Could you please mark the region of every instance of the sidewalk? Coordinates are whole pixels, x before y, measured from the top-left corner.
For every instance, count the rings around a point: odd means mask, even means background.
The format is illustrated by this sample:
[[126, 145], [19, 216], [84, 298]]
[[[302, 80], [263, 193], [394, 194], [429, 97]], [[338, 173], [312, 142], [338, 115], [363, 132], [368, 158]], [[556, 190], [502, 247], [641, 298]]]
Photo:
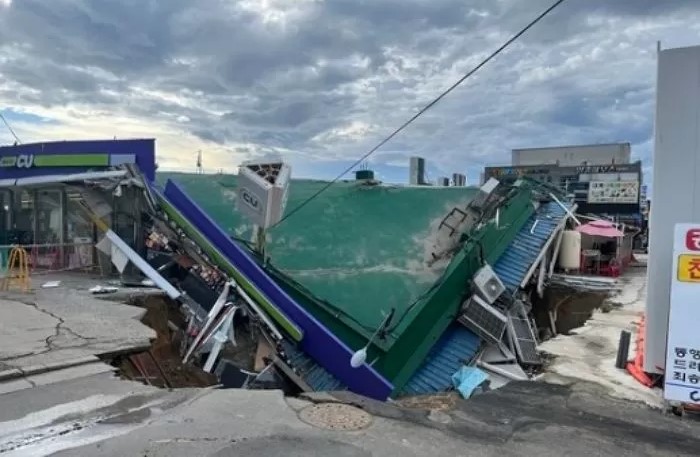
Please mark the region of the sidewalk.
[[615, 368], [620, 333], [623, 329], [632, 333], [629, 357], [634, 357], [635, 343], [639, 320], [645, 309], [647, 288], [646, 259], [642, 256], [640, 264], [631, 266], [620, 280], [621, 289], [618, 294], [610, 298], [606, 302], [612, 310], [607, 313], [597, 309], [590, 320], [582, 327], [572, 330], [570, 335], [560, 335], [540, 345], [540, 349], [555, 357], [544, 373], [538, 380], [547, 382], [570, 385], [582, 381], [589, 381], [601, 385], [609, 395], [626, 400], [641, 402], [655, 408], [663, 408], [662, 391], [658, 388], [650, 389], [637, 382], [627, 371]]

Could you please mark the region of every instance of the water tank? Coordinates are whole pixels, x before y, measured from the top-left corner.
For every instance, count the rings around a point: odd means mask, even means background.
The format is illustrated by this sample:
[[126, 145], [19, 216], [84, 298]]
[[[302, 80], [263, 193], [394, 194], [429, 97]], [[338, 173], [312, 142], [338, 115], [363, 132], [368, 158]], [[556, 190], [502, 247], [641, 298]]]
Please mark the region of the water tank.
[[361, 169], [363, 170], [357, 170], [355, 173], [356, 176], [356, 180], [374, 180], [374, 172], [371, 170], [365, 169]]
[[565, 270], [577, 270], [580, 268], [581, 246], [581, 233], [573, 230], [566, 230], [563, 232], [558, 261], [559, 263], [559, 267]]

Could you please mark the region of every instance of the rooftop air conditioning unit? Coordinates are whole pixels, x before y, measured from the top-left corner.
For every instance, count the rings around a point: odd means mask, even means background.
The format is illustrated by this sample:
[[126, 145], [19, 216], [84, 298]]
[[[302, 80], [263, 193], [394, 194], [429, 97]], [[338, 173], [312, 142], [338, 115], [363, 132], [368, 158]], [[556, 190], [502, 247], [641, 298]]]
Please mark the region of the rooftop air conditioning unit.
[[473, 284], [478, 294], [489, 304], [493, 304], [505, 290], [505, 286], [493, 270], [487, 263], [473, 276]]
[[281, 220], [286, 206], [291, 175], [291, 167], [280, 161], [278, 162], [246, 162], [239, 167], [237, 201], [238, 210], [246, 216], [254, 224], [263, 229], [270, 227]]

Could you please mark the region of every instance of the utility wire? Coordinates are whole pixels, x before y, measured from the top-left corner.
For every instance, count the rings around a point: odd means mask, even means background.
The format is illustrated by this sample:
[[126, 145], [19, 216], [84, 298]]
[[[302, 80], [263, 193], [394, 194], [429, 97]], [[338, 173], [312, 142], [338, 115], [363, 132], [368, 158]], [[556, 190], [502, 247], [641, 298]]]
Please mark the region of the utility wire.
[[296, 213], [339, 180], [402, 131], [419, 117], [435, 105], [490, 61], [551, 12], [566, 0], [557, 0], [527, 25], [503, 44], [475, 67], [463, 76], [436, 98], [425, 106], [399, 127], [337, 176], [289, 212], [279, 221], [270, 228], [275, 227]]
[[0, 118], [14, 138], [16, 142], [20, 144], [22, 143], [18, 136], [17, 136], [15, 132], [2, 113], [0, 111]]

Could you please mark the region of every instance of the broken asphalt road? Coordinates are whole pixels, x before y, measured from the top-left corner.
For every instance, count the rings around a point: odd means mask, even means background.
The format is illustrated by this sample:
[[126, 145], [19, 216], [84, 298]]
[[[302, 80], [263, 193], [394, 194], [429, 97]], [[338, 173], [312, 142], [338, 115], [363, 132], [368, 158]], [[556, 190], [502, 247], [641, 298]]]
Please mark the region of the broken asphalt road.
[[[4, 455], [111, 456], [133, 455], [144, 456], [236, 455], [267, 456], [410, 456], [439, 455], [462, 456], [537, 456], [642, 455], [665, 456], [696, 455], [700, 445], [698, 424], [665, 415], [642, 405], [609, 398], [594, 384], [578, 384], [572, 387], [535, 383], [516, 383], [456, 404], [452, 410], [427, 412], [373, 401], [347, 393], [314, 394], [305, 399], [284, 398], [280, 391], [262, 391], [195, 389], [160, 390], [129, 381], [122, 381], [108, 374], [101, 374], [0, 395], [0, 450]], [[341, 431], [319, 428], [300, 419], [308, 409], [327, 402], [356, 405], [373, 416], [359, 430]], [[326, 416], [325, 420], [348, 420], [352, 418]]]

